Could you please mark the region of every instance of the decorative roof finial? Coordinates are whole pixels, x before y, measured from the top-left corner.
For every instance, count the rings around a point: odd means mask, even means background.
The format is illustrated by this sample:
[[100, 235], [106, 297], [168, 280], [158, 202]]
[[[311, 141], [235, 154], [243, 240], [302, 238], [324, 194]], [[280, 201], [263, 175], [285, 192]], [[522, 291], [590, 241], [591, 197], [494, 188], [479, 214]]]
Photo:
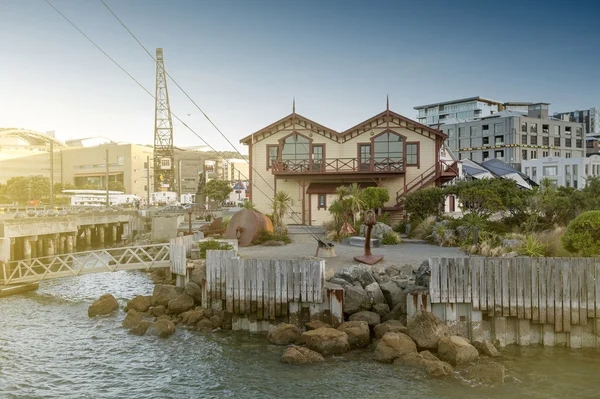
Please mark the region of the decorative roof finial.
[[386, 111], [389, 111], [389, 95], [386, 95]]
[[293, 114], [295, 114], [295, 96], [293, 99]]

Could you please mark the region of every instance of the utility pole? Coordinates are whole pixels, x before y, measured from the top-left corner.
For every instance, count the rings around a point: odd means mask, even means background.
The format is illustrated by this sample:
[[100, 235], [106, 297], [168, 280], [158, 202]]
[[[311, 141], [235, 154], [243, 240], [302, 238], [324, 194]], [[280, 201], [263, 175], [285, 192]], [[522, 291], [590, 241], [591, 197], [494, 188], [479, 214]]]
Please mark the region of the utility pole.
[[106, 205], [107, 209], [110, 205], [109, 198], [109, 150], [107, 147], [106, 152], [106, 178]]
[[51, 162], [50, 169], [50, 208], [54, 210], [54, 164], [53, 147], [53, 143], [54, 142], [50, 141], [50, 164]]

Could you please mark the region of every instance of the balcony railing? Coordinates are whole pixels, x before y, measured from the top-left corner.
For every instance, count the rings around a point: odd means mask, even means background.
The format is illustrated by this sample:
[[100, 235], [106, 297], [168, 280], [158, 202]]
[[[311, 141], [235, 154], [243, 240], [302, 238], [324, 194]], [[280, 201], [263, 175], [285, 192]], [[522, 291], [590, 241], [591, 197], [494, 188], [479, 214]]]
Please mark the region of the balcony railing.
[[367, 159], [359, 161], [357, 158], [332, 158], [334, 159], [314, 160], [295, 160], [272, 161], [272, 173], [278, 175], [309, 174], [343, 174], [366, 173], [404, 173], [404, 160], [400, 160], [387, 158], [383, 159]]

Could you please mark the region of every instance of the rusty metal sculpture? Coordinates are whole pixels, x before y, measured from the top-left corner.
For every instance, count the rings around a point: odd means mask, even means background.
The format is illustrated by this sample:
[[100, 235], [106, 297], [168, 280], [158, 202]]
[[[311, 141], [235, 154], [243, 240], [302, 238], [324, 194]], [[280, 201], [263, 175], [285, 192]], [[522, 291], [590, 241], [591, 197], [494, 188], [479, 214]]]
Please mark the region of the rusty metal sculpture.
[[247, 209], [242, 209], [233, 215], [227, 225], [227, 228], [225, 232], [225, 238], [232, 239], [237, 239], [239, 247], [245, 247], [251, 245], [251, 244], [261, 231], [265, 230], [272, 233], [273, 231], [273, 225], [271, 221], [267, 216], [255, 211]]
[[366, 226], [365, 242], [364, 247], [364, 255], [354, 257], [354, 260], [366, 264], [371, 265], [375, 264], [383, 259], [385, 257], [382, 255], [372, 255], [370, 246], [371, 242], [371, 233], [373, 226], [377, 224], [376, 220], [375, 213], [372, 209], [367, 211], [365, 211], [363, 224]]

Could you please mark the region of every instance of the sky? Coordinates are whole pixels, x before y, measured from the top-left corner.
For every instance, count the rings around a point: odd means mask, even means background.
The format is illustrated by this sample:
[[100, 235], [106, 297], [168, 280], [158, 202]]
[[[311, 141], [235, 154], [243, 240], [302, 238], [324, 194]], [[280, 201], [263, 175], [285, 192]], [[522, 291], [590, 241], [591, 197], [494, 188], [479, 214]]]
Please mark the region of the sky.
[[[164, 49], [165, 69], [240, 150], [245, 150], [238, 140], [290, 114], [294, 97], [297, 113], [340, 132], [384, 110], [388, 95], [392, 111], [416, 119], [415, 106], [477, 95], [497, 101], [550, 101], [550, 112], [600, 107], [600, 23], [600, 3], [589, 1], [508, 1], [434, 0], [427, 1], [227, 0], [104, 0], [113, 11], [153, 54], [158, 46]], [[54, 131], [59, 139], [104, 136], [116, 141], [152, 144], [154, 127], [154, 100], [43, 0], [0, 0], [0, 127], [27, 128], [41, 132]], [[156, 82], [156, 65], [99, 0], [48, 0], [153, 94]], [[169, 80], [168, 85], [171, 110], [217, 150], [233, 150], [190, 101]], [[204, 143], [180, 123], [174, 120], [174, 143], [178, 146], [198, 146]]]

